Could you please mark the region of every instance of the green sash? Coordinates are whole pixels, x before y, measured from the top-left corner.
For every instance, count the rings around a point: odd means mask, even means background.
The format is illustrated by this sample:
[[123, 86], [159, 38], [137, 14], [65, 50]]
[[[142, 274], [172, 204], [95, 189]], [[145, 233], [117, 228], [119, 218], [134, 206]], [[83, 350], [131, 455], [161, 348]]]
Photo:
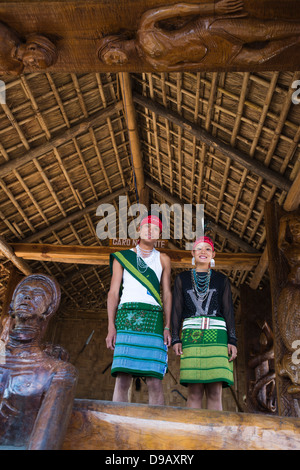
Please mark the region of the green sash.
[[138, 281], [145, 287], [159, 304], [162, 308], [162, 304], [160, 296], [160, 283], [157, 277], [155, 272], [148, 266], [144, 274], [140, 273], [140, 272], [137, 268], [137, 256], [135, 252], [131, 250], [125, 250], [123, 251], [117, 252], [110, 255], [110, 267], [112, 273], [112, 268], [113, 258], [117, 259], [124, 269], [125, 269]]

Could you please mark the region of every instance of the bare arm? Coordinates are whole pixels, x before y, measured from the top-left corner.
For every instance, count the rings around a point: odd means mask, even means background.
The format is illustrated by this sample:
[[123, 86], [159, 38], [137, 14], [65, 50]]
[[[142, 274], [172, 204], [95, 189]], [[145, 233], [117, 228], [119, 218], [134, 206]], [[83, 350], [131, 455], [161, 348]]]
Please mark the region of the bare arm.
[[57, 372], [52, 380], [48, 390], [44, 397], [31, 434], [28, 446], [28, 450], [60, 450], [67, 430], [72, 411], [75, 392], [78, 376], [76, 369], [70, 364], [66, 364]]
[[171, 336], [170, 332], [171, 316], [172, 303], [171, 280], [171, 261], [168, 255], [161, 253], [161, 261], [163, 269], [161, 281], [162, 282], [163, 298], [163, 304], [165, 319], [165, 328], [169, 328], [164, 330], [164, 336], [165, 344], [169, 347], [171, 344]]
[[213, 16], [215, 13], [219, 15], [238, 12], [243, 8], [243, 1], [239, 0], [222, 0], [214, 5], [214, 3], [202, 4], [196, 4], [180, 3], [152, 9], [145, 12], [142, 16], [140, 22], [139, 30], [148, 30], [154, 28], [156, 22], [157, 22], [175, 17], [182, 17], [192, 15], [209, 16]]
[[120, 298], [119, 293], [123, 275], [123, 268], [116, 259], [113, 262], [113, 272], [110, 287], [108, 294], [107, 301], [108, 323], [108, 334], [106, 340], [107, 348], [114, 350], [116, 337], [115, 319], [116, 313]]

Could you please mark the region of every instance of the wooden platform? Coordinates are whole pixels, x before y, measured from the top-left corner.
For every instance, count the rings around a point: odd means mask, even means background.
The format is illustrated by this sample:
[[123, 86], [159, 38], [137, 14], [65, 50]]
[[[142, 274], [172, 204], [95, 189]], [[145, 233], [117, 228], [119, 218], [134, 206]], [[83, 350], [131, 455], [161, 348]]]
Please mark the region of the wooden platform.
[[135, 404], [118, 404], [106, 401], [80, 400], [75, 400], [74, 409], [63, 448], [63, 450], [203, 450], [291, 450], [300, 449], [300, 419], [241, 413], [210, 411], [171, 407], [151, 406]]

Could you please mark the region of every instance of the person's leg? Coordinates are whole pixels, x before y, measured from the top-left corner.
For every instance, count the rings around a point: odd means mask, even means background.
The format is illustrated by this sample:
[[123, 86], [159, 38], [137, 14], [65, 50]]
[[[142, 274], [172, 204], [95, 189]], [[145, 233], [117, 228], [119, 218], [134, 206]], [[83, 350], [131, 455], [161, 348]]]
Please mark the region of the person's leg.
[[114, 392], [113, 397], [113, 402], [128, 402], [128, 393], [130, 385], [132, 380], [132, 376], [128, 374], [124, 373], [118, 373], [115, 384]]
[[149, 399], [149, 405], [164, 405], [164, 396], [163, 391], [162, 380], [159, 379], [154, 377], [147, 377], [146, 381], [148, 389]]
[[190, 383], [192, 384], [188, 384], [188, 392], [187, 407], [192, 408], [202, 408], [202, 402], [204, 391], [204, 384], [200, 383]]
[[222, 382], [216, 382], [214, 383], [206, 384], [205, 391], [206, 391], [207, 409], [215, 410], [219, 410], [222, 411]]

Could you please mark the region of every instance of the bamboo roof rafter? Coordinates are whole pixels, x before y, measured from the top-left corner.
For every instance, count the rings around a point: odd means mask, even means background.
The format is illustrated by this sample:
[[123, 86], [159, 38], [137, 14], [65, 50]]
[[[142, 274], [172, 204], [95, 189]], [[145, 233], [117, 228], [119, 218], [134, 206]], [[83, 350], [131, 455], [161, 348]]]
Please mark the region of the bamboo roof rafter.
[[[300, 107], [291, 104], [292, 83], [300, 74], [289, 72], [236, 72], [133, 73], [124, 75], [130, 84], [125, 96], [120, 73], [97, 73], [84, 74], [52, 73], [30, 73], [17, 78], [7, 76], [7, 104], [0, 107], [0, 234], [10, 247], [20, 243], [48, 246], [107, 249], [107, 240], [98, 240], [96, 228], [99, 219], [96, 215], [97, 206], [105, 202], [111, 204], [118, 216], [118, 197], [127, 195], [128, 205], [138, 202], [157, 203], [204, 204], [206, 217], [214, 233], [217, 251], [238, 256], [242, 253], [255, 256], [255, 263], [242, 268], [232, 266], [230, 273], [236, 306], [240, 284], [246, 283], [257, 289], [268, 278], [263, 209], [266, 201], [274, 199], [287, 210], [298, 208], [300, 200]], [[46, 259], [26, 259], [30, 270], [44, 270], [56, 276], [63, 288], [64, 299], [82, 308], [86, 303], [93, 308], [104, 307], [110, 276], [108, 265], [84, 264], [75, 259], [67, 263], [61, 260]], [[184, 252], [185, 240], [173, 240], [174, 224], [171, 220], [171, 237], [174, 247]], [[127, 105], [132, 102], [133, 124], [129, 122]], [[0, 299], [5, 287], [5, 281], [0, 279]], [[2, 263], [5, 269], [12, 263], [11, 259]], [[132, 150], [135, 138], [137, 151]], [[175, 265], [173, 277], [179, 267]]]

